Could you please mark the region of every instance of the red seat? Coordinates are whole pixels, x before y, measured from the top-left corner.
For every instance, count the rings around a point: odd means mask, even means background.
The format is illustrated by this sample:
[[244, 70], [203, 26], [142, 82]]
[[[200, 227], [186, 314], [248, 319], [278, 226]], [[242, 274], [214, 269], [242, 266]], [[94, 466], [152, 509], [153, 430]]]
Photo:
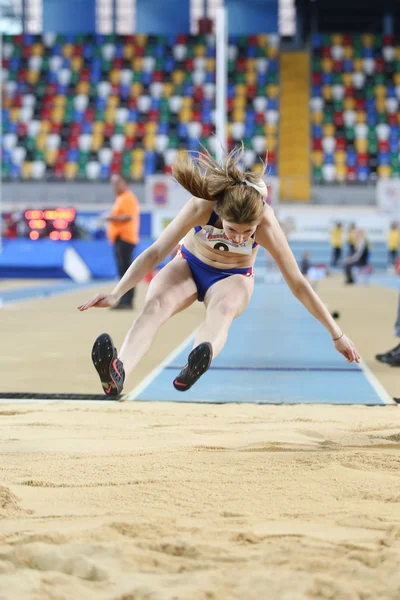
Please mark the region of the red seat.
[[148, 120], [151, 121], [159, 121], [159, 111], [154, 109], [153, 109], [148, 112]]
[[322, 146], [322, 139], [313, 139], [313, 150], [316, 151], [322, 151], [323, 147]]
[[210, 124], [203, 124], [202, 129], [202, 137], [210, 137], [213, 131], [213, 126]]
[[386, 153], [390, 152], [389, 151], [389, 142], [386, 140], [381, 140], [378, 142], [378, 146], [379, 152]]
[[350, 181], [354, 181], [357, 179], [356, 168], [356, 167], [351, 166], [351, 167], [349, 166], [347, 170], [347, 179]]
[[354, 96], [354, 88], [351, 86], [346, 86], [345, 89], [345, 97], [348, 97], [353, 98]]
[[152, 78], [154, 82], [163, 82], [164, 80], [164, 73], [161, 71], [155, 71], [153, 72], [153, 76]]
[[320, 73], [313, 73], [312, 76], [312, 84], [315, 86], [320, 86], [322, 83], [322, 74]]
[[338, 111], [340, 112], [334, 112], [334, 123], [336, 126], [337, 127], [343, 127], [344, 125], [344, 121], [343, 112]]
[[368, 166], [369, 161], [369, 157], [368, 153], [359, 153], [357, 156], [357, 162], [359, 166]]
[[256, 113], [255, 118], [256, 124], [260, 125], [264, 125], [265, 123], [265, 113], [261, 112], [260, 113]]
[[114, 132], [114, 124], [110, 123], [105, 123], [104, 128], [104, 136], [108, 138], [112, 136]]
[[359, 111], [365, 111], [365, 108], [366, 104], [365, 99], [356, 99], [356, 110]]
[[194, 64], [193, 59], [189, 58], [186, 58], [184, 62], [184, 68], [186, 72], [192, 72], [194, 68]]
[[375, 72], [380, 74], [385, 72], [385, 64], [383, 60], [384, 59], [378, 58], [376, 59], [375, 60]]
[[336, 73], [342, 73], [343, 69], [343, 61], [339, 60], [335, 60], [333, 63], [333, 71]]
[[346, 150], [346, 140], [343, 138], [337, 138], [336, 141], [336, 150], [338, 151], [342, 151]]

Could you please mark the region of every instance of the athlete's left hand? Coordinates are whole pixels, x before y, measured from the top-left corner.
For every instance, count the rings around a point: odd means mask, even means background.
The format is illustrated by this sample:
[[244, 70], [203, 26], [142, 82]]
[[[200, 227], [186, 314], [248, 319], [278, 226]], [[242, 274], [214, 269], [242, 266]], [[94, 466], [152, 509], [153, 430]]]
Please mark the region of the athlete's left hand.
[[334, 342], [335, 347], [337, 351], [341, 353], [347, 360], [350, 363], [354, 362], [358, 363], [362, 360], [355, 346], [351, 340], [344, 334], [340, 339]]

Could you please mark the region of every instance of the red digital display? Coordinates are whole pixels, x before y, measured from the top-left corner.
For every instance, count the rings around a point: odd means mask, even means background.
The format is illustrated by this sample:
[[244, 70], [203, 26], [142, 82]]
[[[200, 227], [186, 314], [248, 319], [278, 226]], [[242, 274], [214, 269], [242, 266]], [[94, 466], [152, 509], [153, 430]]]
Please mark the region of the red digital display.
[[58, 207], [60, 208], [37, 210], [39, 209], [29, 209], [25, 211], [24, 215], [28, 228], [28, 235], [31, 240], [37, 240], [47, 238], [56, 241], [70, 241], [74, 236], [76, 212], [74, 208], [66, 208]]

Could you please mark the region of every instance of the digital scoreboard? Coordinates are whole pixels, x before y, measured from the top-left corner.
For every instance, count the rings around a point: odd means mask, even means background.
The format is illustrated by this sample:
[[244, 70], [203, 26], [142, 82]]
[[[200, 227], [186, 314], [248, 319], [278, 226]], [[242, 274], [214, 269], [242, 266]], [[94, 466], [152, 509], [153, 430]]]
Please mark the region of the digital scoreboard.
[[31, 240], [36, 240], [48, 238], [54, 241], [70, 241], [74, 236], [76, 212], [74, 208], [57, 208], [51, 209], [47, 208], [42, 210], [38, 209], [29, 209], [25, 211], [24, 218], [27, 225], [27, 229], [28, 235]]

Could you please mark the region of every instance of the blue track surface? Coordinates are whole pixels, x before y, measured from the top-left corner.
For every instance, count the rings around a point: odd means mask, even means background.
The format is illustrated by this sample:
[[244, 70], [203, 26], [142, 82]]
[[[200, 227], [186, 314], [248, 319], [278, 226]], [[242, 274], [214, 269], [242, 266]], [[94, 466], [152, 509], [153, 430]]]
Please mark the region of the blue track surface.
[[309, 403], [380, 405], [385, 404], [357, 364], [349, 364], [335, 350], [329, 335], [325, 330], [292, 295], [285, 285], [256, 284], [254, 295], [246, 312], [232, 324], [227, 344], [210, 369], [189, 391], [183, 393], [175, 390], [172, 385], [172, 380], [186, 362], [191, 345], [187, 346], [176, 358], [159, 373], [151, 383], [137, 394], [133, 393], [129, 398], [141, 401], [167, 401], [190, 402], [278, 404]]

